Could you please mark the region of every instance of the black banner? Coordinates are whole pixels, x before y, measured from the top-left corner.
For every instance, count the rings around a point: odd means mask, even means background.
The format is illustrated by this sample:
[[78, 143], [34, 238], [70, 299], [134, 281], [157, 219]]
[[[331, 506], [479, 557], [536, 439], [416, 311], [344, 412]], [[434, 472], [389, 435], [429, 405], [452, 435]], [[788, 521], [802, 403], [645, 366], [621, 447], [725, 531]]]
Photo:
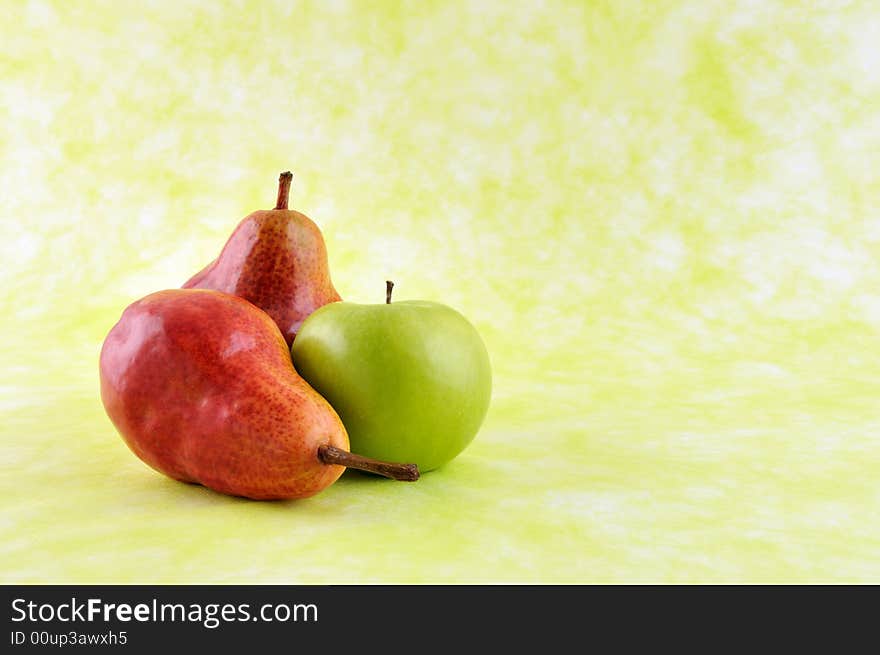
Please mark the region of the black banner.
[[[423, 642], [456, 644], [455, 650], [471, 651], [461, 639], [491, 641], [493, 651], [502, 645], [543, 649], [551, 645], [613, 643], [617, 647], [652, 642], [672, 643], [710, 631], [715, 640], [765, 646], [770, 635], [782, 636], [785, 641], [806, 637], [814, 644], [831, 629], [835, 646], [872, 626], [880, 595], [875, 587], [785, 587], [463, 586], [7, 586], [2, 588], [6, 630], [3, 653], [40, 649], [117, 649], [133, 652], [191, 646], [206, 649], [263, 648], [274, 644], [290, 652], [306, 645], [334, 652], [344, 646], [378, 650], [415, 651]], [[760, 641], [750, 641], [753, 634], [761, 634]]]

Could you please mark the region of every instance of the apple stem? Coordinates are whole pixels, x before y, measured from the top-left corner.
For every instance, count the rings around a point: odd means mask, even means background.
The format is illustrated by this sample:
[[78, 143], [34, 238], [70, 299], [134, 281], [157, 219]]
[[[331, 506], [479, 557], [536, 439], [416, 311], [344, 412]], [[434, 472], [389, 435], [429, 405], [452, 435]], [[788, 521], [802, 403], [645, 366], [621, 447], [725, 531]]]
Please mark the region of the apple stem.
[[391, 304], [391, 300], [392, 292], [394, 285], [394, 281], [386, 280], [386, 304]]
[[280, 174], [279, 179], [279, 183], [277, 199], [275, 209], [278, 210], [288, 210], [289, 194], [292, 178], [292, 174], [289, 170]]
[[340, 465], [380, 475], [400, 481], [414, 481], [419, 479], [420, 474], [416, 464], [406, 464], [387, 462], [362, 456], [325, 444], [318, 447], [318, 459], [326, 464]]

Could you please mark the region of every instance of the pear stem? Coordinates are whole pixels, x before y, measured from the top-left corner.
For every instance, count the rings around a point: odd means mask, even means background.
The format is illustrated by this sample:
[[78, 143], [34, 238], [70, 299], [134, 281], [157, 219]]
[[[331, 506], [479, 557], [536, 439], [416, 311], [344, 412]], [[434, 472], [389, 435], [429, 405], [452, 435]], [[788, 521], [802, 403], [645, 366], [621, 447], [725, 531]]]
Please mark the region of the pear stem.
[[401, 481], [414, 481], [419, 479], [419, 471], [416, 464], [406, 464], [387, 462], [362, 456], [325, 444], [318, 447], [318, 459], [326, 464], [340, 465], [376, 474]]
[[394, 285], [393, 281], [388, 280], [386, 283], [386, 304], [391, 304], [391, 300], [392, 292]]
[[289, 194], [292, 178], [292, 174], [289, 170], [280, 174], [279, 179], [279, 183], [277, 199], [275, 209], [278, 210], [288, 210]]

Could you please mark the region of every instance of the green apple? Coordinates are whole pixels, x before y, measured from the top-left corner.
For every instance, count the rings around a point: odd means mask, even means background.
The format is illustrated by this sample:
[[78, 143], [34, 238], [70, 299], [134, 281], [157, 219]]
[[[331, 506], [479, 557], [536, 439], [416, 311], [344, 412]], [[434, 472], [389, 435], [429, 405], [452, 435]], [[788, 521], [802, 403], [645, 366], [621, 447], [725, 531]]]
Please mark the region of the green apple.
[[460, 313], [441, 303], [422, 301], [390, 302], [391, 286], [389, 282], [385, 304], [330, 303], [313, 312], [302, 325], [291, 348], [295, 368], [337, 411], [349, 434], [352, 452], [384, 460], [416, 463], [423, 472], [434, 469], [456, 457], [474, 438], [487, 412], [491, 394], [491, 369], [487, 350], [475, 327]]

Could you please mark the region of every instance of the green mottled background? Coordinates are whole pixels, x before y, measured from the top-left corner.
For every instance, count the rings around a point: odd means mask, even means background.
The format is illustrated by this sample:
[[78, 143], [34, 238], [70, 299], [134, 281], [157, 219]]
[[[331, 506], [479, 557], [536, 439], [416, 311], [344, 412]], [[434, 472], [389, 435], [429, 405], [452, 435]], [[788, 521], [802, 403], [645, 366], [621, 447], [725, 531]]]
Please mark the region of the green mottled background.
[[[873, 2], [224, 2], [11, 2], [0, 4], [0, 235], [2, 334], [0, 574], [3, 582], [320, 583], [429, 582], [880, 582], [880, 212], [880, 17]], [[154, 290], [177, 286], [214, 257], [241, 216], [272, 205], [278, 172], [294, 170], [293, 206], [311, 216], [325, 232], [335, 285], [348, 300], [382, 302], [386, 277], [397, 281], [396, 297], [443, 300], [471, 318], [487, 341], [496, 374], [493, 404], [482, 432], [458, 460], [410, 486], [349, 473], [321, 495], [301, 502], [254, 503], [163, 479], [129, 453], [105, 416], [98, 396], [97, 357], [104, 336], [128, 303]]]

